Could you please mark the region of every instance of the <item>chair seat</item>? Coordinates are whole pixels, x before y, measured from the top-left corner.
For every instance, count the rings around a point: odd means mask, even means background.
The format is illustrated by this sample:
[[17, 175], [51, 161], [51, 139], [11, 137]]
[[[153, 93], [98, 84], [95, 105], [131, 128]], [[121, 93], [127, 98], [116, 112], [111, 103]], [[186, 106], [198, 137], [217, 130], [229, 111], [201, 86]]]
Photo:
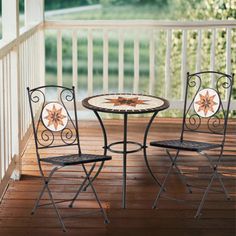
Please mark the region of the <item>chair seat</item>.
[[40, 161], [47, 162], [56, 165], [64, 166], [71, 165], [82, 164], [94, 162], [99, 162], [104, 161], [111, 160], [111, 156], [99, 155], [89, 154], [85, 154], [77, 155], [79, 154], [75, 154], [71, 155], [57, 156], [53, 157], [41, 158]]
[[215, 144], [202, 142], [183, 140], [184, 141], [176, 140], [165, 140], [163, 141], [156, 141], [150, 142], [150, 145], [153, 146], [162, 147], [166, 148], [183, 150], [190, 151], [199, 151], [211, 149], [218, 148], [222, 146], [221, 144]]

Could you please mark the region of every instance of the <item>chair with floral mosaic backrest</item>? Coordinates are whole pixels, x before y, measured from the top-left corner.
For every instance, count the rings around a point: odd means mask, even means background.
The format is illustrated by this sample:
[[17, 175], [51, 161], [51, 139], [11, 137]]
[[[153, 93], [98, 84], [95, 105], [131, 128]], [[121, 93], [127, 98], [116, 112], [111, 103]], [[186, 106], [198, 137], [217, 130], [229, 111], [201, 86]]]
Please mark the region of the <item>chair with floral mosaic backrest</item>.
[[[48, 205], [53, 205], [63, 230], [66, 231], [66, 229], [57, 207], [55, 202], [49, 185], [51, 178], [56, 171], [62, 168], [71, 166], [80, 165], [85, 176], [85, 177], [72, 200], [68, 207], [72, 207], [74, 202], [85, 185], [85, 183], [88, 183], [94, 194], [104, 218], [106, 224], [109, 222], [105, 211], [102, 206], [92, 182], [90, 179], [90, 175], [92, 171], [88, 171], [85, 165], [89, 163], [103, 162], [111, 159], [111, 157], [106, 155], [86, 154], [82, 153], [80, 145], [78, 124], [77, 115], [75, 93], [74, 87], [70, 88], [59, 86], [43, 86], [32, 89], [27, 88], [34, 136], [35, 141], [36, 153], [39, 168], [44, 184], [38, 198], [32, 211], [33, 215], [38, 207]], [[47, 191], [51, 202], [47, 204], [39, 204], [45, 191]], [[47, 163], [53, 165], [51, 172], [47, 175], [44, 173], [42, 163], [46, 164]], [[50, 149], [55, 151], [46, 152], [44, 151]], [[53, 156], [47, 156], [51, 153], [55, 153]], [[65, 155], [57, 153], [66, 153]], [[59, 202], [64, 202], [69, 200], [65, 200]], [[74, 148], [71, 150], [68, 148]]]
[[[196, 213], [195, 218], [199, 217], [208, 193], [212, 185], [214, 179], [218, 179], [227, 199], [230, 199], [229, 195], [225, 187], [221, 176], [218, 170], [218, 166], [222, 158], [223, 154], [227, 126], [230, 104], [230, 100], [232, 92], [234, 75], [229, 75], [224, 73], [211, 71], [202, 72], [191, 74], [187, 73], [186, 87], [184, 105], [182, 129], [181, 134], [179, 139], [175, 140], [151, 141], [150, 146], [160, 147], [165, 149], [168, 157], [170, 158], [171, 164], [163, 181], [160, 189], [153, 204], [153, 208], [156, 208], [162, 193], [165, 188], [167, 180], [170, 175], [171, 171], [175, 168], [180, 178], [186, 185], [190, 193], [192, 193], [192, 188], [186, 181], [185, 177], [177, 165], [177, 160], [179, 157], [180, 152], [196, 152], [208, 160], [212, 170], [212, 174], [199, 205]], [[213, 135], [218, 142], [206, 142], [203, 140], [209, 140], [209, 136]], [[213, 153], [217, 155], [216, 158], [210, 155], [209, 150], [214, 150], [219, 154]]]

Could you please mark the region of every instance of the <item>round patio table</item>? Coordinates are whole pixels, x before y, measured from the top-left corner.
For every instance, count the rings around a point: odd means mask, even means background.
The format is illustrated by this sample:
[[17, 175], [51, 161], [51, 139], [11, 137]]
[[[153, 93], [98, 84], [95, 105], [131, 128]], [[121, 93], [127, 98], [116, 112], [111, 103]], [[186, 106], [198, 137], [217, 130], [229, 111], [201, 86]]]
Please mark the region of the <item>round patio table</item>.
[[[116, 93], [112, 94], [101, 94], [86, 98], [82, 101], [82, 105], [87, 108], [93, 111], [98, 119], [102, 129], [104, 138], [104, 155], [106, 155], [108, 149], [111, 152], [123, 154], [123, 174], [122, 197], [122, 207], [126, 209], [126, 174], [127, 154], [132, 153], [143, 150], [144, 158], [147, 167], [149, 172], [157, 184], [161, 186], [160, 182], [154, 175], [149, 165], [147, 158], [147, 151], [146, 153], [147, 146], [146, 144], [148, 132], [153, 121], [159, 111], [167, 109], [169, 107], [169, 103], [166, 99], [150, 95], [139, 94], [123, 93]], [[119, 114], [123, 114], [124, 118], [123, 135], [123, 140], [115, 142], [108, 144], [106, 130], [102, 120], [98, 112], [114, 113]], [[153, 113], [147, 125], [144, 133], [143, 142], [141, 143], [133, 141], [127, 140], [127, 132], [128, 114], [140, 114], [142, 113]], [[138, 147], [130, 150], [127, 149], [127, 144], [132, 144]], [[97, 172], [93, 178], [93, 181], [97, 176], [102, 168], [104, 163], [102, 163]], [[123, 150], [119, 150], [115, 149], [115, 145], [123, 145]], [[93, 171], [93, 167], [92, 169], [89, 171]]]

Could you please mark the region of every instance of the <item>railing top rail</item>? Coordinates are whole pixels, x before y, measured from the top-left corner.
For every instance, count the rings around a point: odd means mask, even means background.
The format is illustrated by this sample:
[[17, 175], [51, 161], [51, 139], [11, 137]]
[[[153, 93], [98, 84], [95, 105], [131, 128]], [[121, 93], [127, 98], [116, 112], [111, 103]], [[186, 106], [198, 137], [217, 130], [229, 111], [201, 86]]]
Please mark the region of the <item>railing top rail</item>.
[[196, 29], [200, 28], [231, 27], [236, 27], [236, 20], [219, 20], [197, 21], [171, 21], [149, 20], [55, 20], [57, 21], [50, 20], [46, 20], [45, 23], [45, 28], [54, 29], [61, 29], [61, 28], [65, 29], [88, 28], [105, 28], [103, 27], [110, 28], [151, 28], [175, 28], [179, 29], [184, 28]]
[[9, 53], [10, 50], [24, 41], [36, 32], [41, 28], [43, 27], [43, 24], [41, 23], [33, 26], [25, 27], [21, 29], [19, 37], [16, 39], [11, 40], [13, 41], [6, 40], [8, 41], [0, 40], [0, 58], [4, 57], [5, 55]]

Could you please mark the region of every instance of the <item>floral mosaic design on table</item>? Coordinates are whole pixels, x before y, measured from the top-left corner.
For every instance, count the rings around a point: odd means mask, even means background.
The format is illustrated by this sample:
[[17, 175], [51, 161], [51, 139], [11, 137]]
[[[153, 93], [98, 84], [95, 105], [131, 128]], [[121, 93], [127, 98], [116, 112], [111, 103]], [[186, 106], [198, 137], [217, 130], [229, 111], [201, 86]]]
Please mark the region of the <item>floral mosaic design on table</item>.
[[194, 100], [194, 109], [197, 114], [202, 117], [210, 117], [214, 115], [218, 110], [219, 109], [220, 101], [218, 93], [213, 89], [201, 89], [203, 90], [199, 91]]
[[118, 98], [106, 98], [107, 102], [105, 103], [113, 103], [114, 106], [123, 106], [121, 105], [136, 107], [136, 105], [141, 104], [146, 104], [147, 100], [143, 100], [138, 98], [139, 97], [128, 98], [119, 96]]
[[87, 101], [89, 105], [95, 107], [99, 109], [104, 109], [105, 111], [110, 110], [117, 112], [122, 112], [126, 111], [131, 112], [136, 112], [145, 111], [158, 108], [164, 105], [164, 101], [158, 97], [148, 96], [149, 95], [122, 93], [124, 94], [106, 94], [92, 97]]
[[42, 112], [42, 119], [44, 126], [48, 129], [52, 131], [59, 131], [63, 130], [66, 126], [68, 122], [68, 118], [67, 113], [65, 109], [60, 103], [52, 102], [53, 103], [48, 103], [44, 108]]

